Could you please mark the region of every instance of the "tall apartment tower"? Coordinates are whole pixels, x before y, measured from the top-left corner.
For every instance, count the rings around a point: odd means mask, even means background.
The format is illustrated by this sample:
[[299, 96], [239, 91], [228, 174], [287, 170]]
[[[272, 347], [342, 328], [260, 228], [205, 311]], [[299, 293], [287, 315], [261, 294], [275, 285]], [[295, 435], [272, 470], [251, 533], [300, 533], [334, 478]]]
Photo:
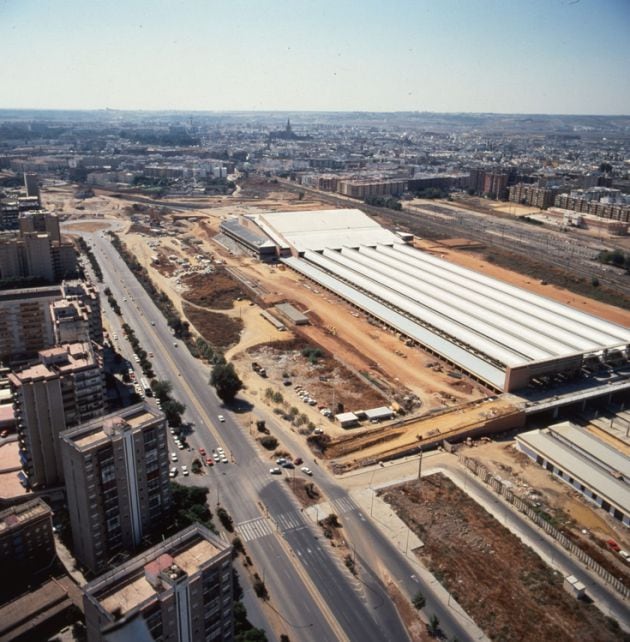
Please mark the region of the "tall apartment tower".
[[33, 211], [20, 214], [18, 220], [20, 233], [22, 236], [28, 233], [36, 232], [41, 233], [46, 233], [51, 241], [61, 242], [61, 238], [59, 220], [58, 215], [43, 211]]
[[163, 514], [171, 509], [171, 498], [165, 417], [142, 403], [63, 432], [61, 439], [61, 448], [75, 556], [80, 562], [94, 573], [103, 571], [118, 553], [137, 550], [145, 535], [155, 531], [161, 526]]
[[104, 387], [102, 367], [99, 355], [95, 354], [89, 343], [73, 343], [40, 351], [37, 363], [12, 373], [8, 377], [14, 395], [14, 407], [23, 471], [23, 482], [32, 488], [56, 485], [63, 481], [63, 468], [61, 458], [59, 434], [69, 428], [103, 414], [104, 408]]
[[89, 642], [103, 642], [104, 632], [113, 627], [120, 628], [137, 617], [143, 618], [153, 640], [179, 642], [216, 642], [233, 640], [234, 633], [231, 547], [201, 525], [195, 524], [84, 586], [84, 608]]
[[37, 173], [28, 173], [24, 172], [24, 182], [26, 194], [27, 197], [35, 197], [40, 201], [40, 193], [38, 177]]

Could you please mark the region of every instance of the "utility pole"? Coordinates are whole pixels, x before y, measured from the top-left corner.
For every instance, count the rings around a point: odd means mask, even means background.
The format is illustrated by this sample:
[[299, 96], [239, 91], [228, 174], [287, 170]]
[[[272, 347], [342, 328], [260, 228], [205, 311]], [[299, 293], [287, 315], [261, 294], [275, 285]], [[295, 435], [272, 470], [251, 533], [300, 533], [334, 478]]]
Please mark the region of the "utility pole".
[[423, 450], [421, 446], [419, 451], [418, 472], [418, 481], [421, 482], [422, 463], [423, 455]]

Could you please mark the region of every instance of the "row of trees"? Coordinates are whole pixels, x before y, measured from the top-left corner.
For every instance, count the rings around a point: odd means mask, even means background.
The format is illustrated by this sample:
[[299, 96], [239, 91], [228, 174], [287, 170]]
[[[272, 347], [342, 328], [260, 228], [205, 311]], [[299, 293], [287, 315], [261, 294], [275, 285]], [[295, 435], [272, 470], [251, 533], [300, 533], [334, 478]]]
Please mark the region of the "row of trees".
[[123, 323], [122, 328], [126, 335], [135, 353], [139, 359], [139, 363], [145, 376], [152, 379], [155, 375], [152, 367], [152, 363], [149, 361], [147, 352], [143, 349], [132, 328], [128, 324]]
[[122, 316], [121, 310], [118, 304], [109, 287], [106, 287], [104, 292], [108, 300], [110, 306], [116, 315]]
[[611, 251], [603, 250], [598, 255], [598, 259], [600, 262], [613, 265], [617, 267], [623, 268], [630, 273], [630, 253], [625, 253], [619, 249], [615, 249]]
[[364, 199], [364, 202], [368, 205], [383, 207], [394, 210], [399, 211], [402, 209], [402, 205], [400, 201], [394, 197], [376, 196], [369, 196]]
[[96, 258], [91, 249], [86, 242], [82, 237], [78, 237], [77, 242], [82, 253], [86, 255], [90, 263], [94, 273], [98, 281], [101, 282], [103, 281], [103, 274], [99, 264]]
[[124, 246], [117, 234], [109, 232], [112, 244], [154, 302], [158, 307], [166, 319], [167, 323], [173, 330], [175, 336], [184, 340], [188, 339], [190, 335], [190, 327], [187, 321], [182, 320], [182, 319], [169, 298], [163, 291], [156, 287], [149, 275], [145, 267], [140, 264], [137, 260]]
[[159, 380], [155, 379], [151, 382], [151, 386], [154, 396], [160, 401], [162, 410], [166, 418], [169, 425], [173, 427], [179, 427], [182, 423], [182, 416], [186, 409], [185, 405], [171, 397], [172, 385], [170, 381], [166, 380]]

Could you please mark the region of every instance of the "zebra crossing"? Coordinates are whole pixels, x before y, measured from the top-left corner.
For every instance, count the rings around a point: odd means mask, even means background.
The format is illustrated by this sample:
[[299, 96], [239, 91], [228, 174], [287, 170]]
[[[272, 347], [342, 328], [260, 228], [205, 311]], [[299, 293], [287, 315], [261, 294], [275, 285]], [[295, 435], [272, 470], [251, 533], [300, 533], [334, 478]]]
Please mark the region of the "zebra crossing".
[[335, 514], [342, 514], [356, 510], [358, 507], [355, 503], [351, 498], [346, 496], [347, 497], [343, 497], [331, 500], [332, 508], [333, 506]]
[[[305, 527], [308, 523], [302, 511], [295, 511], [290, 511], [267, 517], [262, 516], [245, 521], [236, 525], [236, 530], [243, 541], [246, 542], [261, 538], [273, 534], [275, 531], [284, 532]], [[332, 499], [326, 508], [325, 504], [319, 504], [320, 512], [328, 510], [340, 515], [357, 510], [359, 508], [352, 499], [348, 496], [339, 498]]]
[[260, 517], [245, 521], [236, 525], [236, 530], [243, 541], [246, 542], [261, 538], [270, 535], [275, 531], [285, 532], [289, 530], [296, 529], [304, 526], [306, 522], [301, 513], [297, 511], [291, 511], [268, 517]]
[[236, 529], [242, 541], [247, 542], [272, 534], [274, 530], [274, 526], [270, 519], [263, 517], [258, 517], [241, 523], [236, 525]]

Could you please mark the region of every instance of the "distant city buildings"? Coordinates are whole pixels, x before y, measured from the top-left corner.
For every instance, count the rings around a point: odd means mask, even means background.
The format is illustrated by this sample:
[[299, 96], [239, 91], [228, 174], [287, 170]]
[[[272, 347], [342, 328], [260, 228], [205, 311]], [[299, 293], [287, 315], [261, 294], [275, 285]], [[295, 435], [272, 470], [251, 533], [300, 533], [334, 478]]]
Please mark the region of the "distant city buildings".
[[519, 183], [510, 187], [508, 191], [509, 192], [508, 201], [516, 203], [523, 204], [544, 209], [551, 207], [554, 203], [555, 196], [557, 195], [558, 190], [554, 188], [544, 187], [540, 187], [536, 185]]
[[153, 640], [192, 642], [227, 642], [234, 638], [234, 614], [231, 547], [202, 526], [196, 524], [173, 536], [89, 583], [85, 588], [84, 608], [89, 642], [103, 642], [107, 629], [124, 627], [126, 622], [142, 616]]
[[164, 525], [163, 517], [170, 511], [171, 499], [166, 422], [162, 414], [140, 404], [83, 424], [61, 434], [61, 447], [69, 513], [73, 536], [73, 549], [78, 561], [93, 572], [98, 572], [107, 567], [113, 557], [123, 552], [134, 552], [140, 545], [144, 537]]

